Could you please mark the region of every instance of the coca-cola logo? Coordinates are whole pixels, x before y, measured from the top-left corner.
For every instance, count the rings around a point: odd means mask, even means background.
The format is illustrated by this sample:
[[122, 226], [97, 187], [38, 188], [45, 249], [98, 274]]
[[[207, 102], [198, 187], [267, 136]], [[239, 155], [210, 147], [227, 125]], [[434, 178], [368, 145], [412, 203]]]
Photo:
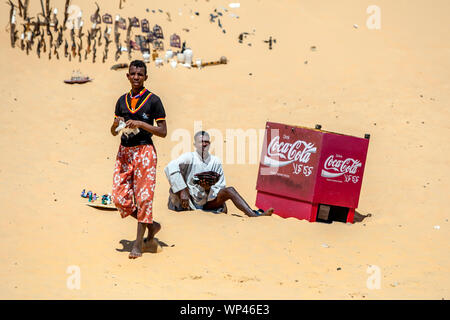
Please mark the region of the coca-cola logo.
[[341, 176], [345, 174], [352, 174], [352, 175], [356, 174], [357, 170], [362, 166], [361, 161], [351, 158], [346, 158], [345, 160], [341, 159], [335, 159], [335, 155], [331, 155], [325, 160], [324, 167], [321, 172], [322, 177], [330, 178], [337, 177]]
[[[264, 158], [263, 163], [268, 166], [273, 167], [282, 167], [294, 162], [294, 161], [298, 161], [300, 163], [308, 163], [313, 152], [314, 154], [317, 150], [313, 143], [309, 143], [301, 140], [298, 140], [293, 143], [285, 142], [280, 142], [280, 138], [281, 137], [277, 136], [272, 139], [267, 148], [267, 154]], [[277, 158], [279, 159], [272, 159]], [[284, 160], [277, 160], [282, 159]]]

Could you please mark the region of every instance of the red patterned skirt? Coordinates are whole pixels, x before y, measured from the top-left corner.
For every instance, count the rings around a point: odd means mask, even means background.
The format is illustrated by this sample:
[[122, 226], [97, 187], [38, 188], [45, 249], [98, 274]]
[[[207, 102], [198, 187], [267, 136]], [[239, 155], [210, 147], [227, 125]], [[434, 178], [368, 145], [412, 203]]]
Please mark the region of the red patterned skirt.
[[112, 199], [123, 219], [137, 210], [137, 218], [139, 222], [146, 223], [153, 223], [153, 218], [152, 211], [154, 190], [156, 183], [156, 174], [157, 156], [153, 145], [141, 145], [133, 147], [125, 147], [120, 145], [116, 160], [113, 181]]

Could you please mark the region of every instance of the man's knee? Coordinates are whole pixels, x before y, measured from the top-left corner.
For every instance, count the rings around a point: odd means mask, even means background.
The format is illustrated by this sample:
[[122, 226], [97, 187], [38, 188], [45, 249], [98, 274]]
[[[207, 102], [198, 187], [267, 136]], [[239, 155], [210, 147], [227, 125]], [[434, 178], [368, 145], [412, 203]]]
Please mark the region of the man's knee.
[[233, 194], [237, 193], [236, 189], [233, 187], [228, 187], [226, 188], [229, 193]]
[[229, 199], [234, 196], [237, 192], [235, 188], [233, 187], [227, 187], [223, 189], [224, 193], [224, 194], [227, 198], [228, 199]]

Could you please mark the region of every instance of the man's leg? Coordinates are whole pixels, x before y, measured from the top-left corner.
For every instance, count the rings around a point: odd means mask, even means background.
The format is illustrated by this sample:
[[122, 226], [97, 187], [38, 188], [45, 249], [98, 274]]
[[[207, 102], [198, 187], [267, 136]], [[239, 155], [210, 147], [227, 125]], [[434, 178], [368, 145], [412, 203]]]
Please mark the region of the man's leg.
[[133, 186], [137, 210], [133, 213], [138, 221], [138, 229], [136, 241], [130, 254], [130, 258], [135, 258], [142, 255], [144, 234], [146, 229], [148, 229], [148, 235], [146, 241], [147, 242], [146, 247], [151, 246], [154, 250], [150, 251], [158, 252], [159, 243], [154, 238], [155, 234], [161, 229], [161, 225], [158, 223], [153, 221], [153, 198], [156, 181], [156, 166], [157, 162], [156, 153], [152, 145], [147, 145], [140, 148], [137, 152], [136, 159], [140, 159], [140, 161], [134, 163], [135, 167]]
[[[148, 234], [144, 241], [143, 246], [144, 244], [144, 249], [149, 248], [147, 247], [152, 246], [152, 239], [153, 241], [155, 235], [160, 231], [161, 227], [160, 223], [159, 223], [154, 220], [152, 221], [154, 222], [146, 224], [148, 232]], [[137, 219], [137, 210], [130, 215], [136, 219]]]
[[130, 149], [125, 147], [120, 146], [118, 154], [116, 160], [115, 168], [113, 177], [112, 200], [119, 212], [122, 218], [124, 218], [133, 213], [137, 209], [133, 201], [133, 189], [132, 191], [133, 175], [132, 167], [129, 162], [129, 157]]
[[208, 210], [213, 210], [219, 208], [228, 200], [232, 200], [233, 204], [240, 210], [250, 217], [267, 216], [271, 215], [274, 209], [270, 209], [260, 214], [256, 214], [250, 207], [247, 203], [239, 194], [233, 187], [228, 187], [219, 191], [217, 198], [213, 200], [206, 203], [202, 208]]
[[145, 231], [147, 227], [147, 224], [145, 223], [138, 222], [137, 233], [136, 240], [130, 253], [129, 256], [130, 259], [134, 259], [139, 257], [142, 256], [142, 244]]

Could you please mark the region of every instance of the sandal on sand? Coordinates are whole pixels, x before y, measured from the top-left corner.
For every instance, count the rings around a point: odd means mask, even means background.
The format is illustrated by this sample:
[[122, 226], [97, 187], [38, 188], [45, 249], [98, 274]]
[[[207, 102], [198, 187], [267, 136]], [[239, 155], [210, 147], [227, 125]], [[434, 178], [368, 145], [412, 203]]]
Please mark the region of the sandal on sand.
[[269, 209], [265, 211], [261, 209], [256, 210], [252, 210], [256, 215], [257, 216], [271, 216], [273, 214], [274, 210], [273, 208], [269, 208]]
[[264, 214], [264, 210], [260, 209], [256, 210], [253, 210], [253, 212], [258, 216], [262, 216], [260, 215]]

